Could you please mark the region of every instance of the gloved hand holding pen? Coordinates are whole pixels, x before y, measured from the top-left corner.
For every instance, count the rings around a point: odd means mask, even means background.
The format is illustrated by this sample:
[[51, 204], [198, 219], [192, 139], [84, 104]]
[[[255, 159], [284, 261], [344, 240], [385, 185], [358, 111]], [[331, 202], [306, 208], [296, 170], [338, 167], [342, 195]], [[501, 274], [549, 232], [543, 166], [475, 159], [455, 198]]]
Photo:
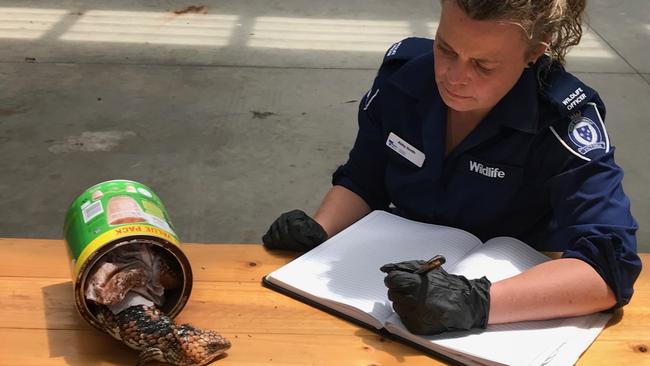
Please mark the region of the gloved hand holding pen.
[[379, 269], [388, 275], [383, 280], [388, 289], [388, 297], [393, 303], [393, 308], [397, 313], [408, 330], [415, 334], [438, 334], [446, 331], [463, 330], [474, 328], [486, 328], [488, 321], [491, 283], [486, 277], [470, 280], [462, 276], [447, 273], [441, 266], [429, 266], [428, 270], [421, 270], [434, 259], [428, 262], [420, 260], [386, 264]]

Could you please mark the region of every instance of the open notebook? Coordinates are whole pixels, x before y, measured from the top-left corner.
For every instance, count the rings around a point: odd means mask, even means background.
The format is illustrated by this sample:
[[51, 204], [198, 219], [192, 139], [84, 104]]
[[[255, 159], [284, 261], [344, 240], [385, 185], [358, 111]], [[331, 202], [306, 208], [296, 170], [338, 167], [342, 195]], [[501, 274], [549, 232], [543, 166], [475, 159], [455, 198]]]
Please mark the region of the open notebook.
[[417, 259], [427, 259], [437, 254], [443, 254], [448, 261], [442, 267], [450, 273], [463, 275], [470, 279], [485, 276], [493, 282], [513, 276], [549, 259], [517, 239], [506, 237], [495, 238], [483, 243], [470, 233], [457, 229], [411, 221], [382, 211], [374, 211], [321, 245], [268, 275], [264, 279], [265, 285], [336, 314], [363, 324], [372, 329], [383, 330], [426, 351], [432, 351], [466, 364], [487, 365], [567, 365], [575, 363], [583, 351], [591, 344], [610, 318], [609, 314], [598, 313], [587, 316], [546, 321], [533, 321], [490, 326], [484, 330], [445, 333], [437, 336], [420, 336], [408, 332], [391, 306], [379, 267], [386, 263]]

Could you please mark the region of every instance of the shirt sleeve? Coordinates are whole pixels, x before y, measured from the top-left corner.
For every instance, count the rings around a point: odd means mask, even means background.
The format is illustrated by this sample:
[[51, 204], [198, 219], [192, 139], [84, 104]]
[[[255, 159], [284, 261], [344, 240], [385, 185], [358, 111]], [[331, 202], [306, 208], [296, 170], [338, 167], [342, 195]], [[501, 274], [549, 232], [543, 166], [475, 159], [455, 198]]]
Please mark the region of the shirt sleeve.
[[372, 87], [363, 97], [359, 105], [358, 118], [358, 133], [353, 147], [345, 164], [338, 167], [333, 175], [332, 184], [342, 186], [357, 194], [369, 205], [372, 210], [387, 209], [390, 202], [384, 182], [387, 158], [384, 148], [384, 135], [381, 123], [381, 106], [383, 98], [381, 87], [381, 78], [378, 74]]
[[629, 303], [633, 293], [633, 285], [641, 270], [641, 262], [636, 251], [636, 236], [637, 224], [630, 211], [630, 202], [622, 187], [623, 170], [614, 162], [614, 147], [611, 150], [587, 161], [576, 157], [570, 159], [566, 169], [551, 180], [551, 202], [557, 227], [555, 240], [567, 244], [567, 248], [563, 254], [563, 258], [576, 258], [584, 261], [594, 268], [612, 290], [617, 298], [615, 308], [621, 307]]

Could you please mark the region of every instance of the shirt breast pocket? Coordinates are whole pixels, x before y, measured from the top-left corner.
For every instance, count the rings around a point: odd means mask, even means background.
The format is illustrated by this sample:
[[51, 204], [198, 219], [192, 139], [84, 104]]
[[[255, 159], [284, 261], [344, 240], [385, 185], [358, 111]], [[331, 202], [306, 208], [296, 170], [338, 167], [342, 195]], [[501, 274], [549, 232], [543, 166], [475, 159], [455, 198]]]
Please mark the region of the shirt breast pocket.
[[396, 152], [388, 147], [385, 147], [386, 153], [388, 157], [388, 164], [397, 167], [401, 169], [405, 169], [408, 171], [416, 171], [420, 169], [420, 168], [412, 162], [406, 157]]
[[429, 175], [426, 169], [419, 167], [404, 156], [386, 146], [387, 162], [385, 174], [385, 183], [391, 197], [396, 202], [401, 202], [407, 199], [411, 199], [413, 195], [413, 190], [422, 190], [423, 186], [423, 182], [430, 182], [432, 178]]

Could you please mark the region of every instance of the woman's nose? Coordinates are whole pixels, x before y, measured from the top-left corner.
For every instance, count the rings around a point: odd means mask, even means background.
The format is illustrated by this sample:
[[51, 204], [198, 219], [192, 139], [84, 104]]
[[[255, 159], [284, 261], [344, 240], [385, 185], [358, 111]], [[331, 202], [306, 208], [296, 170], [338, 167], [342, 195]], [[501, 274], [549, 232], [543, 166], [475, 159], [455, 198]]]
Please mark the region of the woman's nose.
[[455, 61], [457, 62], [451, 62], [448, 67], [447, 72], [447, 82], [451, 85], [464, 85], [468, 84], [469, 80], [469, 67], [465, 65], [461, 62]]

